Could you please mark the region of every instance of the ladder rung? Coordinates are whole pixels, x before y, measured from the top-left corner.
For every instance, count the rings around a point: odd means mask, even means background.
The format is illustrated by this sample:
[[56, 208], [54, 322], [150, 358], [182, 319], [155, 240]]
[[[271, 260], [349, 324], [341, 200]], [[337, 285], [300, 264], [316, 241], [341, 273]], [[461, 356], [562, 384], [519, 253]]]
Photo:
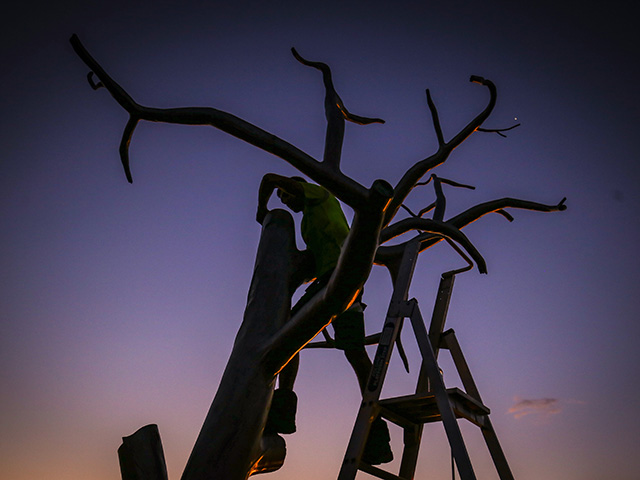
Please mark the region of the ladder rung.
[[[421, 424], [442, 421], [434, 393], [426, 395], [411, 395], [386, 399], [379, 402], [380, 406], [383, 407], [383, 416], [402, 427], [407, 421], [416, 424]], [[491, 411], [484, 405], [458, 388], [448, 388], [447, 392], [453, 409], [457, 418], [465, 418], [481, 427], [485, 424], [484, 419]]]
[[384, 480], [408, 480], [404, 478], [381, 469], [364, 462], [360, 462], [358, 469], [373, 476], [375, 476]]

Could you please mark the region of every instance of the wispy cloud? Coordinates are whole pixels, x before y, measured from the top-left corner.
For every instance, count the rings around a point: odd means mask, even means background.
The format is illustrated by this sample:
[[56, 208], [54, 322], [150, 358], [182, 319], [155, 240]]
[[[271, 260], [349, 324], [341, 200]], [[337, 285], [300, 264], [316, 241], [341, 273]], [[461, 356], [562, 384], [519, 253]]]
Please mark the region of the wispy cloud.
[[552, 415], [560, 413], [562, 409], [558, 398], [553, 398], [525, 399], [519, 397], [514, 398], [515, 403], [506, 413], [513, 414], [514, 418], [518, 419], [527, 415], [531, 415], [542, 416], [546, 418]]

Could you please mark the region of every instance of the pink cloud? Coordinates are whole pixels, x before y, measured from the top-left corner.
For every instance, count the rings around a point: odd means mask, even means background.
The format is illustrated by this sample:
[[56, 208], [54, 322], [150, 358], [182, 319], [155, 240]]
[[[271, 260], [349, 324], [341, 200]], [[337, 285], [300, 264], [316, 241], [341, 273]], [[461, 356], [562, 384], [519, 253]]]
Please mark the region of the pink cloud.
[[515, 403], [506, 413], [513, 414], [514, 418], [518, 419], [527, 415], [533, 414], [547, 417], [561, 412], [560, 401], [555, 398], [523, 399], [519, 397], [515, 397]]

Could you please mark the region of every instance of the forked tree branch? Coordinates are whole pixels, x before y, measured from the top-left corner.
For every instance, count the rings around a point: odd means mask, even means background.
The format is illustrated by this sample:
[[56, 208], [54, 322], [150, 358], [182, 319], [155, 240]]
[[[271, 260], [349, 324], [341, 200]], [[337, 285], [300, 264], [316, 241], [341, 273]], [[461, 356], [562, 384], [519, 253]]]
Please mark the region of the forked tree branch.
[[383, 227], [389, 224], [406, 198], [422, 177], [430, 170], [445, 162], [452, 151], [474, 132], [489, 116], [495, 105], [497, 94], [496, 87], [491, 81], [478, 76], [471, 76], [469, 81], [486, 86], [490, 93], [489, 101], [486, 107], [448, 142], [445, 142], [441, 128], [436, 107], [427, 90], [427, 100], [439, 144], [438, 151], [434, 154], [415, 164], [404, 174], [394, 189], [394, 197], [384, 216]]
[[[503, 216], [509, 221], [513, 221], [513, 217], [504, 209], [511, 208], [542, 212], [553, 212], [566, 210], [565, 197], [557, 205], [550, 205], [508, 197], [483, 203], [470, 208], [446, 221], [446, 225], [459, 230], [490, 213], [497, 213]], [[401, 256], [406, 244], [416, 237], [397, 245], [379, 247], [375, 259], [375, 264], [386, 266], [391, 269]], [[411, 221], [422, 220], [417, 218], [408, 218], [382, 230], [387, 242], [393, 233], [398, 235], [413, 230], [423, 230], [419, 227], [411, 228]], [[418, 236], [421, 242], [420, 252], [432, 247], [443, 239], [440, 233], [434, 233], [424, 230]]]
[[[345, 119], [360, 124], [383, 123], [383, 119], [358, 116], [348, 112], [333, 85], [330, 68], [325, 63], [308, 61], [292, 48], [294, 57], [303, 64], [322, 71], [325, 88], [325, 110], [327, 125], [323, 162], [318, 161], [290, 143], [232, 114], [211, 107], [194, 107], [161, 109], [142, 106], [133, 100], [121, 86], [113, 80], [84, 47], [77, 36], [73, 35], [70, 40], [75, 51], [90, 69], [89, 82], [94, 89], [104, 86], [114, 98], [129, 114], [130, 118], [124, 130], [120, 146], [120, 156], [128, 181], [132, 182], [128, 149], [135, 129], [140, 120], [189, 125], [210, 125], [281, 158], [316, 182], [324, 186], [339, 199], [354, 209], [366, 208], [369, 198], [369, 190], [356, 181], [340, 172], [340, 161]], [[487, 86], [490, 92], [490, 99], [486, 108], [448, 142], [444, 141], [436, 107], [428, 91], [427, 98], [439, 144], [438, 151], [433, 155], [417, 163], [406, 172], [396, 187], [393, 200], [385, 212], [383, 226], [388, 225], [407, 196], [425, 173], [445, 161], [453, 149], [465, 140], [489, 115], [495, 105], [496, 89], [491, 81], [473, 76], [470, 81]], [[93, 74], [100, 82], [93, 82]]]
[[[410, 208], [403, 204], [400, 207], [404, 209], [411, 217], [421, 218], [422, 216], [435, 208], [437, 202], [433, 202], [426, 207], [422, 208], [417, 214], [413, 212]], [[389, 226], [390, 227], [385, 227], [387, 228], [391, 227]]]
[[[362, 232], [388, 226], [407, 196], [427, 172], [445, 161], [453, 150], [480, 127], [494, 109], [497, 93], [492, 81], [473, 75], [469, 81], [487, 86], [490, 96], [487, 106], [449, 141], [445, 141], [436, 107], [429, 90], [425, 91], [438, 143], [438, 150], [432, 155], [414, 164], [403, 176], [393, 191], [388, 185], [381, 189], [393, 194], [391, 201], [380, 203], [379, 185], [368, 189], [340, 171], [340, 157], [344, 132], [344, 120], [361, 124], [384, 123], [382, 119], [357, 116], [350, 113], [337, 93], [333, 84], [330, 68], [325, 63], [308, 61], [292, 48], [292, 53], [299, 62], [322, 72], [325, 89], [325, 113], [327, 120], [324, 157], [321, 163], [298, 148], [274, 135], [231, 114], [214, 108], [196, 107], [160, 109], [143, 106], [134, 101], [120, 85], [116, 83], [87, 51], [77, 36], [73, 35], [70, 40], [75, 51], [91, 70], [87, 78], [92, 88], [105, 87], [118, 103], [128, 112], [130, 117], [125, 127], [119, 149], [122, 163], [128, 180], [132, 182], [129, 160], [129, 144], [139, 120], [190, 125], [210, 125], [281, 158], [326, 188], [338, 198], [355, 210], [354, 224], [361, 223], [368, 225]], [[443, 203], [436, 202], [435, 220], [413, 218], [390, 226], [380, 237], [383, 242], [407, 230], [421, 230], [422, 251], [445, 237], [459, 242], [478, 263], [480, 270], [484, 270], [484, 259], [459, 229], [493, 210], [511, 220], [511, 216], [502, 209], [509, 207], [543, 211], [560, 210], [561, 204], [551, 207], [515, 199], [504, 199], [475, 207], [443, 223]], [[359, 264], [358, 269], [367, 272], [352, 281], [347, 281], [336, 274], [323, 298], [322, 304], [333, 301], [332, 297], [344, 286], [349, 294], [361, 287], [360, 281], [368, 275], [368, 267]], [[375, 241], [366, 241], [373, 250], [365, 255], [350, 254], [341, 256], [341, 263], [360, 262], [366, 257], [375, 255], [377, 262], [384, 263], [384, 258], [391, 258], [399, 247], [381, 247], [376, 255], [378, 234]], [[296, 330], [301, 322], [292, 321], [287, 329]], [[383, 208], [381, 225], [377, 222], [378, 208]], [[337, 305], [348, 304], [349, 299], [336, 298]], [[364, 237], [356, 227], [356, 234], [349, 237]], [[436, 193], [440, 192], [440, 183], [436, 179]], [[323, 325], [312, 324], [312, 328], [320, 330]], [[331, 316], [334, 307], [326, 306]], [[465, 186], [446, 180], [450, 185]], [[346, 270], [339, 267], [336, 272]], [[94, 74], [99, 82], [93, 81]]]
[[337, 93], [333, 84], [330, 67], [326, 64], [321, 62], [314, 62], [304, 59], [293, 47], [291, 50], [295, 58], [304, 65], [320, 70], [323, 76], [323, 81], [325, 88], [325, 99], [324, 103], [327, 122], [327, 127], [323, 160], [324, 164], [333, 171], [338, 171], [340, 167], [341, 154], [344, 135], [345, 123], [345, 119], [357, 124], [364, 125], [375, 123], [384, 123], [384, 120], [377, 118], [369, 118], [355, 115], [350, 113], [346, 108], [342, 100]]
[[[130, 115], [120, 146], [120, 156], [128, 181], [132, 183], [132, 178], [129, 163], [128, 147], [137, 124], [140, 120], [187, 125], [210, 125], [283, 159], [316, 182], [324, 186], [339, 199], [354, 209], [365, 208], [369, 199], [369, 190], [354, 180], [331, 167], [331, 162], [325, 165], [286, 141], [256, 126], [229, 113], [211, 107], [194, 107], [162, 109], [146, 107], [135, 102], [120, 85], [115, 82], [89, 53], [75, 34], [69, 39], [75, 51], [113, 97]], [[90, 82], [93, 86], [98, 84]]]
[[327, 94], [325, 104], [328, 123], [327, 143], [338, 142], [327, 147], [331, 153], [325, 153], [325, 162], [319, 162], [293, 145], [229, 113], [212, 108], [200, 107], [160, 109], [140, 106], [113, 80], [86, 50], [77, 36], [73, 35], [70, 40], [73, 48], [114, 98], [130, 115], [120, 147], [121, 158], [130, 182], [128, 147], [136, 125], [141, 120], [190, 125], [210, 125], [280, 157], [330, 191], [354, 210], [354, 220], [333, 275], [322, 295], [318, 295], [265, 345], [267, 371], [275, 374], [301, 348], [335, 316], [348, 307], [368, 277], [378, 245], [378, 240], [384, 211], [393, 195], [393, 188], [384, 180], [376, 180], [369, 190], [339, 171], [339, 151], [342, 139], [342, 126], [345, 119], [359, 123], [381, 122], [381, 119], [370, 119], [353, 115], [347, 111], [332, 84], [330, 69], [324, 64], [305, 60], [293, 49], [294, 56], [302, 63], [322, 71]]
[[480, 273], [487, 273], [485, 260], [468, 238], [456, 227], [448, 223], [435, 220], [416, 217], [411, 217], [399, 221], [384, 229], [381, 234], [380, 245], [390, 240], [410, 231], [416, 230], [437, 236], [440, 240], [447, 238], [459, 244], [468, 253], [478, 266]]

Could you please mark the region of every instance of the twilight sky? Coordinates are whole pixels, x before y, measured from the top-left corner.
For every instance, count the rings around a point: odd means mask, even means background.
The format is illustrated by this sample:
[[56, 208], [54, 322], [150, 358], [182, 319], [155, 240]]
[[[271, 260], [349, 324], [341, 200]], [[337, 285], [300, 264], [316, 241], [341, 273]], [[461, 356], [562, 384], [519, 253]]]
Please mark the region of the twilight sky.
[[[134, 185], [126, 183], [117, 150], [127, 116], [105, 90], [92, 91], [85, 80], [87, 70], [67, 41], [76, 32], [94, 57], [141, 104], [158, 107], [210, 106], [228, 111], [275, 134], [319, 159], [324, 139], [323, 89], [319, 72], [296, 63], [289, 51], [294, 45], [304, 57], [331, 65], [338, 92], [352, 113], [386, 119], [386, 125], [347, 125], [342, 169], [365, 186], [382, 177], [394, 185], [408, 167], [435, 151], [436, 142], [423, 90], [430, 88], [448, 140], [487, 103], [487, 89], [467, 81], [472, 74], [492, 79], [498, 87], [498, 105], [484, 126], [492, 129], [522, 123], [506, 137], [476, 132], [435, 173], [476, 187], [475, 191], [447, 189], [448, 217], [485, 200], [510, 196], [553, 204], [566, 195], [569, 209], [559, 214], [513, 211], [514, 223], [492, 214], [464, 230], [488, 262], [488, 276], [474, 270], [458, 277], [446, 326], [455, 329], [517, 480], [636, 480], [640, 475], [638, 397], [640, 326], [638, 320], [640, 175], [635, 131], [640, 120], [638, 29], [621, 1], [606, 2], [596, 9], [583, 2], [460, 2], [313, 2], [183, 2], [165, 1], [99, 3], [65, 1], [43, 5], [22, 3], [3, 15], [0, 48], [0, 148], [0, 478], [12, 480], [120, 479], [116, 451], [121, 439], [147, 423], [159, 423], [171, 480], [179, 478], [224, 369], [243, 311], [259, 235], [255, 214], [258, 184], [264, 172], [295, 173], [285, 162], [212, 128], [141, 123], [130, 148]], [[360, 401], [355, 378], [340, 351], [303, 351], [298, 386], [298, 433], [287, 437], [288, 456], [282, 470], [268, 475], [275, 480], [326, 480], [337, 475]], [[462, 264], [444, 244], [422, 253], [411, 292], [429, 318], [440, 273]], [[427, 426], [416, 478], [450, 479], [449, 454], [441, 424]], [[386, 272], [375, 268], [365, 290], [367, 334], [380, 330], [391, 292]], [[411, 393], [418, 368], [417, 350], [408, 328], [403, 332], [413, 371], [407, 375], [394, 355], [384, 396]], [[462, 423], [477, 475], [483, 479], [497, 478], [477, 427]], [[415, 210], [433, 201], [432, 187], [421, 187], [406, 202]], [[444, 355], [443, 368], [448, 387], [459, 383]], [[395, 428], [392, 445], [399, 458], [402, 434]]]

